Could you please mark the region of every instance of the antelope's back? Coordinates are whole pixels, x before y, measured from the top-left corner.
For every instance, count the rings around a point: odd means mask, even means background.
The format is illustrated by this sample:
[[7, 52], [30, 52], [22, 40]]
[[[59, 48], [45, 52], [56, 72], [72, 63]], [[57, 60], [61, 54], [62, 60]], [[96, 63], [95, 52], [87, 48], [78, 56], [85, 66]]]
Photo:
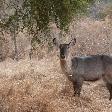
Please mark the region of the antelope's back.
[[72, 70], [73, 70], [75, 74], [81, 75], [85, 80], [95, 80], [100, 78], [103, 73], [103, 67], [102, 56], [100, 55], [93, 55], [91, 56], [77, 57], [73, 58], [72, 61]]

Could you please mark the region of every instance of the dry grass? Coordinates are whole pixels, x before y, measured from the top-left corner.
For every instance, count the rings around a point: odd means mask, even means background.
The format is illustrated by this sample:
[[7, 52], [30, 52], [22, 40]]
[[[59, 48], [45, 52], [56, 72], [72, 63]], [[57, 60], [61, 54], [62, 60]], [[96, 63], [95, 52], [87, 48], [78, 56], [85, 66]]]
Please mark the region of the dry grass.
[[[18, 63], [12, 60], [8, 59], [0, 64], [0, 112], [112, 112], [112, 105], [111, 101], [107, 100], [109, 99], [109, 94], [102, 80], [95, 82], [84, 82], [84, 84], [81, 93], [81, 98], [73, 97], [73, 91], [72, 84], [69, 82], [61, 71], [60, 68], [58, 57], [54, 56], [55, 52], [54, 54], [53, 52], [52, 57], [50, 53], [47, 57], [39, 61], [35, 59], [30, 60], [26, 59], [27, 60], [20, 60]], [[98, 21], [94, 22], [89, 20], [84, 20], [80, 22], [73, 28], [75, 28], [74, 35], [75, 35], [77, 39], [77, 43], [75, 53], [78, 55], [86, 55], [99, 53], [98, 54], [104, 53], [104, 52], [108, 54], [112, 51], [111, 47], [112, 43], [112, 30], [107, 21], [98, 22]], [[106, 32], [104, 31], [105, 29], [106, 27]]]

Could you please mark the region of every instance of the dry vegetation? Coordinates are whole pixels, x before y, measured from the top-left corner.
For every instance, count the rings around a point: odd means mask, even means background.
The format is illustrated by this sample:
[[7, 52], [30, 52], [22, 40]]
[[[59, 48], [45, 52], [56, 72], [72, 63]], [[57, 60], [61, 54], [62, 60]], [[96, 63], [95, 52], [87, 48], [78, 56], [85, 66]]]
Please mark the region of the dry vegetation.
[[[112, 112], [112, 105], [111, 101], [108, 100], [109, 96], [109, 94], [102, 80], [95, 82], [85, 82], [82, 89], [80, 98], [74, 97], [73, 96], [73, 91], [72, 84], [69, 82], [61, 71], [58, 57], [56, 56], [56, 52], [49, 53], [46, 57], [39, 61], [36, 59], [29, 60], [29, 59], [24, 60], [20, 60], [18, 63], [14, 60], [8, 59], [5, 61], [0, 63], [0, 112]], [[73, 36], [74, 34], [77, 39], [77, 44], [74, 48], [75, 54], [81, 56], [81, 55], [100, 54], [111, 54], [112, 52], [112, 27], [111, 22], [108, 18], [104, 21], [93, 21], [89, 19], [85, 19], [71, 25], [71, 31]]]

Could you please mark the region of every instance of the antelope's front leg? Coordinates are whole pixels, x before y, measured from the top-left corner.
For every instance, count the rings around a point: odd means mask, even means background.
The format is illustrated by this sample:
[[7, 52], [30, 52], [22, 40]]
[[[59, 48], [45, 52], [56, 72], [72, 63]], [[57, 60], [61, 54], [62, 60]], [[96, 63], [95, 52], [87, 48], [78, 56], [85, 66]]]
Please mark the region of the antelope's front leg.
[[112, 99], [112, 84], [106, 83], [106, 86], [109, 91], [110, 95], [109, 101], [110, 100]]
[[77, 93], [77, 82], [75, 80], [73, 83], [74, 95], [75, 97]]
[[79, 97], [80, 95], [83, 83], [83, 79], [82, 78], [78, 78], [78, 80], [75, 80], [73, 83], [74, 92], [74, 96], [78, 95]]

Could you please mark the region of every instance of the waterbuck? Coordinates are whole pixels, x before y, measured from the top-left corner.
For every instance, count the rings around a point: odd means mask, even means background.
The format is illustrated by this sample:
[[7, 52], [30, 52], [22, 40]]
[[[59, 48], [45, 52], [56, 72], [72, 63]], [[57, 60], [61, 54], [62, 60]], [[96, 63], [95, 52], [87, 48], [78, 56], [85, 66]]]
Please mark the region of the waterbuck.
[[95, 55], [79, 57], [71, 57], [70, 52], [70, 48], [76, 43], [76, 39], [75, 38], [70, 41], [70, 43], [66, 44], [59, 44], [59, 43], [55, 37], [53, 40], [54, 45], [58, 47], [60, 51], [60, 62], [61, 68], [64, 73], [71, 82], [72, 80], [74, 91], [74, 96], [76, 95], [80, 96], [81, 89], [83, 84], [83, 81], [94, 81], [98, 80], [102, 78], [106, 84], [107, 89], [109, 90], [110, 96], [109, 100], [111, 100], [112, 98], [112, 57], [107, 55]]

